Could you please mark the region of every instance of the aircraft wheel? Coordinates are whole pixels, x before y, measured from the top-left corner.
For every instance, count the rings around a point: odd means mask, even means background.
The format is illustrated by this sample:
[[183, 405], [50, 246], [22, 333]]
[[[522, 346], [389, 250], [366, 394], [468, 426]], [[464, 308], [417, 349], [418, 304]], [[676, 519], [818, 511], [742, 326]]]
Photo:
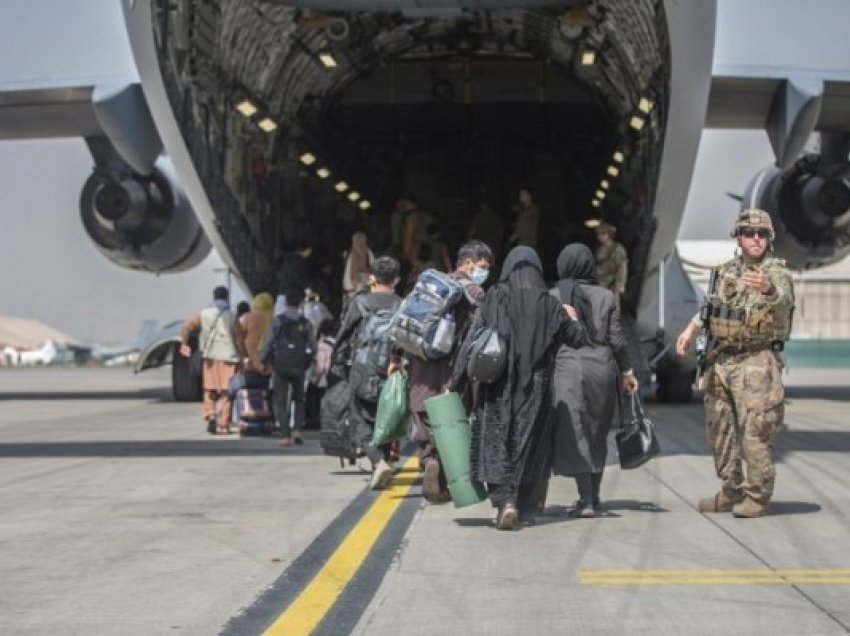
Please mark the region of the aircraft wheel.
[[202, 400], [202, 386], [201, 377], [196, 375], [192, 374], [190, 366], [190, 358], [180, 355], [178, 351], [179, 343], [175, 343], [175, 349], [172, 356], [172, 390], [175, 401], [182, 402], [196, 402]]
[[669, 403], [687, 403], [692, 401], [693, 397], [693, 373], [671, 373], [659, 374], [657, 377], [658, 386], [657, 391], [657, 397], [659, 401]]

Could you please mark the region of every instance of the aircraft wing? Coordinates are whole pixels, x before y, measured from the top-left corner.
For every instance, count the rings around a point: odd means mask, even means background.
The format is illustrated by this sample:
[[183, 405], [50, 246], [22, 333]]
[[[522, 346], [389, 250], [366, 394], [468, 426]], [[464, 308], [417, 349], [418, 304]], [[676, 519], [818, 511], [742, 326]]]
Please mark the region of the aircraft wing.
[[782, 101], [782, 92], [790, 88], [798, 91], [802, 96], [811, 93], [822, 95], [822, 102], [815, 130], [850, 131], [850, 73], [839, 71], [820, 71], [744, 66], [729, 66], [716, 69], [712, 78], [706, 124], [706, 128], [741, 129], [752, 129], [765, 128], [769, 121], [772, 109]]
[[140, 85], [136, 79], [120, 76], [48, 80], [31, 83], [0, 84], [0, 140], [44, 138], [79, 137], [89, 140], [106, 137], [121, 158], [139, 174], [150, 174], [163, 146], [152, 119]]

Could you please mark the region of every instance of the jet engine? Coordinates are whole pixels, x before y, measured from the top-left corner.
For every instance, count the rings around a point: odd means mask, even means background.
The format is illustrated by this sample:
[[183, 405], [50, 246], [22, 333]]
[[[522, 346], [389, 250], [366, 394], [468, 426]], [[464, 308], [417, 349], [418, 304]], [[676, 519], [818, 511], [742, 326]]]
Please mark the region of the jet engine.
[[776, 236], [773, 247], [777, 257], [784, 258], [792, 269], [812, 269], [831, 264], [845, 257], [850, 251], [850, 166], [845, 152], [834, 160], [829, 159], [825, 153], [804, 155], [785, 171], [771, 165], [757, 173], [748, 188], [743, 199], [743, 206], [761, 208], [769, 212], [773, 220]]
[[110, 261], [125, 268], [156, 273], [179, 272], [192, 268], [203, 260], [211, 250], [211, 246], [198, 222], [184, 193], [179, 186], [168, 161], [161, 158], [148, 176], [142, 176], [130, 170], [119, 173], [96, 168], [83, 187], [80, 199], [81, 218], [86, 231], [98, 250]]

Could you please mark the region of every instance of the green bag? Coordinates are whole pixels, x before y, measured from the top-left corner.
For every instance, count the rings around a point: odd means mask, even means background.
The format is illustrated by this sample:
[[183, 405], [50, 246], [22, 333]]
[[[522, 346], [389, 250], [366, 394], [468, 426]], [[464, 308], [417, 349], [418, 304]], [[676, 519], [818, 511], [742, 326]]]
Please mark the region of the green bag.
[[386, 444], [406, 436], [409, 424], [409, 400], [406, 374], [400, 370], [392, 373], [386, 381], [379, 396], [375, 424], [372, 441], [373, 446]]
[[448, 487], [456, 508], [474, 505], [486, 499], [486, 491], [482, 483], [472, 479], [470, 455], [471, 443], [471, 427], [463, 404], [458, 393], [449, 393], [428, 398], [424, 404], [427, 411], [442, 465], [445, 471]]

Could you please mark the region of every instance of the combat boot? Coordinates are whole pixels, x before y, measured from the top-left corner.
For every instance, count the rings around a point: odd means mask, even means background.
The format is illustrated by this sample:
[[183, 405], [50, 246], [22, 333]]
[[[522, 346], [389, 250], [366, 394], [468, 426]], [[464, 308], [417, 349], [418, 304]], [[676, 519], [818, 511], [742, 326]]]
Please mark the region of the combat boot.
[[733, 516], [740, 518], [754, 518], [763, 516], [767, 514], [767, 505], [761, 504], [748, 497], [742, 501], [733, 506], [732, 512]]
[[698, 510], [701, 513], [709, 513], [728, 512], [732, 511], [734, 506], [742, 500], [731, 498], [722, 491], [720, 491], [711, 497], [699, 499]]

